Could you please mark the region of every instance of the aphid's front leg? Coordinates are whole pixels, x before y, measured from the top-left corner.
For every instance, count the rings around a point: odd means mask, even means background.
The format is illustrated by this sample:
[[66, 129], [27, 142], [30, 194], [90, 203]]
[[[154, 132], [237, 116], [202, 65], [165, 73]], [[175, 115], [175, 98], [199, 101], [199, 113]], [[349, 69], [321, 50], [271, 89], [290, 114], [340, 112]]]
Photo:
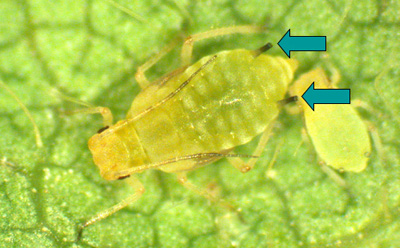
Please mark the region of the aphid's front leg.
[[125, 180], [135, 189], [135, 193], [128, 197], [122, 200], [122, 201], [115, 205], [97, 214], [79, 226], [78, 234], [77, 239], [79, 241], [82, 235], [83, 230], [87, 227], [103, 219], [104, 219], [118, 211], [124, 208], [130, 204], [138, 200], [142, 195], [145, 191], [145, 189], [143, 185], [136, 176], [132, 175], [130, 177]]
[[213, 202], [219, 203], [222, 206], [234, 211], [238, 210], [233, 206], [227, 202], [222, 200], [222, 199], [209, 193], [206, 189], [203, 189], [195, 185], [188, 181], [187, 177], [186, 172], [180, 172], [182, 173], [177, 173], [177, 178], [179, 183], [183, 185], [186, 188], [200, 195]]
[[195, 34], [187, 37], [183, 45], [181, 53], [181, 65], [186, 66], [190, 64], [193, 50], [194, 43], [201, 40], [216, 37], [225, 35], [243, 33], [241, 34], [261, 32], [266, 29], [263, 27], [251, 25], [243, 25], [241, 26], [235, 26], [215, 29], [200, 33]]
[[257, 161], [262, 152], [263, 152], [266, 145], [269, 139], [272, 129], [274, 125], [274, 121], [272, 121], [267, 127], [264, 131], [254, 152], [251, 159], [247, 162], [246, 162], [242, 159], [238, 157], [229, 157], [227, 158], [230, 163], [236, 168], [243, 173], [245, 173], [252, 169]]
[[166, 46], [142, 65], [137, 68], [137, 71], [135, 75], [135, 78], [140, 87], [143, 89], [150, 85], [150, 81], [147, 78], [144, 73], [153, 66], [176, 46], [179, 39], [176, 39]]

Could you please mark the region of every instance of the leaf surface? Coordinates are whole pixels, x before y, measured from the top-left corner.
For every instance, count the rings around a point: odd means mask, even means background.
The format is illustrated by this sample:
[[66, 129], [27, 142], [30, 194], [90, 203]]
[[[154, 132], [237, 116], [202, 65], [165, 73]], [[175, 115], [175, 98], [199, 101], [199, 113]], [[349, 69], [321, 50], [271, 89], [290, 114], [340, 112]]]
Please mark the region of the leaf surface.
[[[39, 149], [35, 145], [32, 125], [18, 104], [4, 89], [0, 88], [0, 247], [326, 247], [399, 247], [400, 167], [399, 142], [400, 106], [399, 93], [400, 29], [400, 4], [397, 0], [377, 1], [262, 1], [258, 0], [166, 1], [157, 0], [117, 1], [119, 5], [129, 9], [140, 17], [134, 18], [107, 1], [97, 0], [78, 1], [4, 0], [0, 4], [0, 65], [0, 77], [26, 105], [34, 117], [42, 134], [44, 147]], [[86, 141], [103, 125], [99, 116], [67, 115], [63, 112], [82, 108], [52, 94], [55, 89], [74, 98], [110, 108], [117, 120], [123, 119], [139, 89], [134, 79], [136, 68], [176, 37], [225, 26], [268, 23], [269, 30], [266, 34], [238, 35], [199, 42], [194, 49], [195, 60], [221, 50], [237, 48], [255, 49], [269, 42], [276, 44], [290, 27], [292, 35], [327, 36], [329, 60], [342, 75], [340, 87], [352, 89], [352, 97], [368, 104], [369, 111], [360, 110], [360, 114], [379, 134], [381, 145], [375, 143], [368, 168], [363, 172], [342, 174], [350, 189], [344, 190], [320, 169], [313, 146], [302, 133], [303, 124], [300, 115], [281, 114], [269, 143], [259, 162], [251, 172], [244, 175], [222, 161], [190, 173], [189, 180], [216, 193], [242, 210], [240, 216], [205, 200], [179, 185], [174, 176], [151, 170], [139, 175], [147, 191], [141, 199], [127, 208], [84, 230], [82, 239], [76, 243], [77, 225], [132, 193], [132, 189], [122, 182], [108, 182], [101, 178], [88, 150]], [[179, 51], [178, 47], [147, 74], [151, 80], [179, 66]], [[322, 53], [295, 52], [294, 57], [300, 61], [299, 74], [323, 63]], [[280, 147], [272, 172], [266, 176], [267, 168], [277, 147]], [[269, 53], [279, 56], [286, 56], [276, 45]], [[254, 142], [245, 149], [253, 148]]]

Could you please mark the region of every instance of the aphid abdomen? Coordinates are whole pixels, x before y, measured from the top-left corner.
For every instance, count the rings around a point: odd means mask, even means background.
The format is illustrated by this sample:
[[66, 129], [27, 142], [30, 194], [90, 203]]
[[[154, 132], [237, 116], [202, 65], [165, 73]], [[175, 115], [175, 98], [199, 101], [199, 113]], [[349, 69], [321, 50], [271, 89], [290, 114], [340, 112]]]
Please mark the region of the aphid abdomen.
[[309, 133], [318, 154], [326, 163], [336, 169], [348, 171], [360, 172], [366, 168], [371, 150], [370, 142], [367, 128], [355, 109], [350, 105], [323, 105], [318, 107], [319, 114], [311, 113], [305, 117], [308, 134]]
[[[187, 180], [186, 172], [224, 157], [230, 157], [231, 164], [243, 173], [250, 170], [265, 146], [272, 127], [271, 123], [279, 112], [278, 101], [283, 98], [297, 65], [295, 61], [261, 55], [265, 51], [271, 47], [270, 43], [254, 51], [239, 50], [225, 51], [213, 56], [206, 57], [191, 66], [186, 66], [190, 63], [194, 42], [218, 36], [237, 33], [250, 33], [260, 31], [264, 28], [246, 25], [222, 28], [195, 34], [185, 39], [181, 54], [182, 66], [150, 84], [144, 73], [166, 54], [173, 46], [168, 46], [137, 69], [135, 79], [143, 90], [134, 100], [126, 118], [112, 125], [112, 115], [108, 108], [98, 107], [87, 109], [86, 113], [100, 113], [103, 117], [105, 126], [87, 142], [95, 163], [99, 167], [102, 177], [108, 180], [126, 179], [136, 192], [110, 208], [97, 214], [80, 225], [78, 231], [77, 241], [79, 241], [85, 228], [111, 215], [138, 200], [146, 190], [135, 174], [150, 169], [158, 169], [168, 172], [176, 173], [178, 181], [185, 187], [213, 201], [221, 200], [206, 191], [198, 187]], [[227, 154], [236, 146], [246, 143], [262, 132], [263, 133], [258, 144], [249, 161], [240, 160], [240, 155]], [[221, 205], [226, 206], [231, 210], [235, 210], [230, 204], [220, 201]]]
[[[316, 106], [314, 111], [309, 107], [305, 101], [300, 101], [304, 113], [304, 117], [307, 131], [313, 143], [319, 157], [327, 164], [336, 169], [347, 171], [360, 172], [366, 168], [371, 150], [370, 140], [367, 127], [352, 105], [330, 104], [320, 104]], [[315, 88], [333, 88], [325, 73], [320, 67], [309, 72], [302, 75], [293, 85], [289, 91], [294, 95], [301, 95], [309, 86], [313, 81], [315, 84]]]
[[[250, 50], [234, 50], [219, 53], [216, 59], [200, 73], [180, 92], [172, 99], [148, 113], [135, 122], [135, 128], [145, 151], [151, 161], [162, 161], [173, 157], [191, 154], [228, 150], [248, 142], [263, 131], [271, 121], [275, 119], [279, 111], [277, 102], [284, 97], [287, 87], [293, 76], [293, 70], [285, 59], [262, 55], [255, 58]], [[212, 56], [202, 58], [202, 59], [188, 68], [180, 75], [172, 79], [156, 93], [153, 90], [151, 98], [159, 100], [169, 93], [173, 91]], [[150, 98], [144, 90], [137, 98], [133, 104], [129, 115], [140, 112], [143, 107], [142, 100]]]

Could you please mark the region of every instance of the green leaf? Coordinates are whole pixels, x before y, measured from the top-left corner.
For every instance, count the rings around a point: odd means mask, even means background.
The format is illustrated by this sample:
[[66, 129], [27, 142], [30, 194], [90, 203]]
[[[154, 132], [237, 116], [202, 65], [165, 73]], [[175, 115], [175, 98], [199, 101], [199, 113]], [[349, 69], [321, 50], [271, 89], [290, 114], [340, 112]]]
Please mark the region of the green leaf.
[[[398, 247], [400, 243], [399, 209], [400, 205], [399, 146], [400, 103], [399, 99], [400, 23], [400, 5], [397, 0], [375, 1], [266, 1], [254, 0], [170, 1], [122, 0], [117, 2], [141, 17], [131, 17], [106, 0], [71, 1], [45, 1], [5, 0], [0, 2], [0, 77], [26, 105], [35, 119], [42, 134], [44, 148], [36, 148], [32, 125], [16, 101], [0, 87], [0, 247], [7, 247], [333, 247]], [[327, 35], [329, 60], [343, 75], [339, 87], [352, 88], [352, 99], [360, 99], [369, 106], [368, 110], [359, 110], [363, 117], [378, 133], [381, 143], [374, 142], [374, 149], [367, 169], [360, 173], [341, 173], [349, 187], [346, 191], [321, 170], [311, 143], [302, 134], [303, 123], [300, 115], [281, 114], [267, 148], [254, 169], [246, 174], [240, 173], [223, 161], [204, 167], [189, 174], [189, 180], [216, 193], [242, 210], [240, 215], [214, 204], [187, 190], [177, 183], [175, 176], [155, 171], [148, 171], [139, 175], [146, 188], [146, 194], [137, 202], [106, 219], [86, 228], [80, 241], [76, 243], [77, 225], [132, 193], [132, 189], [122, 181], [108, 182], [101, 178], [88, 150], [87, 141], [102, 125], [100, 116], [65, 115], [65, 111], [83, 108], [51, 94], [54, 89], [80, 100], [111, 108], [117, 120], [122, 120], [139, 89], [134, 80], [136, 68], [176, 37], [224, 26], [267, 23], [269, 27], [267, 34], [237, 35], [199, 42], [195, 47], [195, 59], [220, 50], [238, 48], [255, 49], [269, 41], [275, 44], [290, 27], [292, 35]], [[178, 48], [147, 73], [151, 80], [179, 66], [179, 52]], [[297, 75], [325, 62], [320, 52], [295, 52], [293, 56], [301, 62]], [[276, 149], [278, 152], [272, 173], [265, 174]], [[285, 56], [276, 45], [270, 54]], [[254, 148], [254, 141], [246, 149]]]

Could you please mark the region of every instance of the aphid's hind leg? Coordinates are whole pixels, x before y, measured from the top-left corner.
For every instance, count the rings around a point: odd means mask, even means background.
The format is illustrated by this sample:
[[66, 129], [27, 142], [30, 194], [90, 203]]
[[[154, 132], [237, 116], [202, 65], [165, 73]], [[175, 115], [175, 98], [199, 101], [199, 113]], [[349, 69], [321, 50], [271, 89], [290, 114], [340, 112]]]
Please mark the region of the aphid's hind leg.
[[345, 215], [349, 209], [349, 207], [355, 204], [356, 197], [355, 196], [352, 192], [352, 190], [350, 186], [345, 179], [341, 176], [339, 172], [333, 169], [324, 162], [320, 160], [319, 164], [321, 169], [325, 175], [327, 175], [332, 182], [339, 186], [347, 196], [346, 204], [344, 208], [345, 209], [340, 210], [339, 214], [340, 213], [343, 215]]
[[243, 173], [245, 173], [252, 169], [260, 156], [264, 150], [271, 134], [272, 129], [274, 125], [274, 121], [272, 121], [263, 132], [258, 144], [253, 154], [252, 155], [253, 157], [247, 162], [246, 162], [242, 159], [238, 157], [227, 157], [228, 161], [236, 168]]
[[125, 179], [134, 189], [135, 193], [124, 199], [122, 201], [115, 205], [97, 214], [79, 226], [78, 232], [77, 241], [79, 241], [82, 235], [83, 229], [97, 222], [106, 218], [120, 210], [124, 208], [130, 204], [138, 200], [142, 195], [145, 191], [145, 189], [143, 185], [136, 176], [132, 175], [130, 177]]
[[338, 172], [327, 165], [322, 161], [320, 161], [319, 164], [322, 171], [333, 181], [338, 185], [343, 188], [343, 189], [348, 190], [348, 185], [344, 179], [338, 173]]
[[222, 206], [234, 211], [237, 211], [237, 209], [229, 203], [225, 201], [220, 198], [209, 193], [209, 191], [205, 189], [203, 189], [195, 185], [188, 181], [187, 177], [186, 172], [179, 172], [181, 173], [177, 173], [177, 178], [179, 183], [183, 185], [186, 188], [196, 193], [213, 202], [215, 202], [221, 205]]
[[195, 34], [187, 37], [183, 45], [181, 53], [181, 65], [186, 66], [190, 64], [193, 50], [194, 43], [198, 41], [210, 38], [226, 35], [233, 34], [237, 34], [241, 33], [241, 34], [261, 32], [265, 30], [265, 28], [260, 26], [248, 25], [243, 25], [241, 26], [235, 26], [215, 29], [200, 33]]
[[156, 54], [143, 64], [137, 68], [137, 71], [135, 75], [135, 78], [140, 87], [143, 89], [150, 85], [151, 82], [149, 81], [145, 75], [145, 72], [153, 66], [167, 54], [175, 47], [180, 39], [174, 39], [173, 41], [163, 48]]

